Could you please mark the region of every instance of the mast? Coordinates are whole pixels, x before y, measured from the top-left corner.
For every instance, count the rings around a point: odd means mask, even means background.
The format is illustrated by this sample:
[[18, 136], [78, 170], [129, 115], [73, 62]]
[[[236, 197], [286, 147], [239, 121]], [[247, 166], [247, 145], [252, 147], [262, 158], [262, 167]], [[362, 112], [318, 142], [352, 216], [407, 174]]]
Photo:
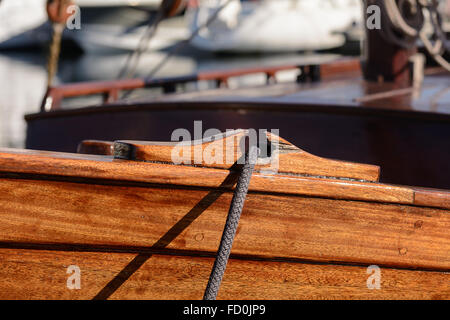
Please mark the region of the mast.
[[[380, 19], [379, 24], [381, 28], [369, 28], [368, 24], [364, 23], [366, 31], [366, 37], [364, 46], [363, 71], [364, 77], [367, 81], [383, 83], [387, 82], [396, 84], [399, 87], [406, 87], [411, 85], [412, 80], [412, 69], [410, 65], [410, 59], [417, 51], [417, 47], [415, 44], [415, 39], [401, 35], [397, 35], [398, 39], [394, 38], [391, 22], [389, 20], [387, 9], [383, 1], [375, 0], [364, 0], [364, 10], [365, 22], [378, 17], [372, 17], [377, 14], [376, 7], [379, 8]], [[408, 14], [412, 14], [413, 8], [401, 8], [404, 10], [409, 11]]]

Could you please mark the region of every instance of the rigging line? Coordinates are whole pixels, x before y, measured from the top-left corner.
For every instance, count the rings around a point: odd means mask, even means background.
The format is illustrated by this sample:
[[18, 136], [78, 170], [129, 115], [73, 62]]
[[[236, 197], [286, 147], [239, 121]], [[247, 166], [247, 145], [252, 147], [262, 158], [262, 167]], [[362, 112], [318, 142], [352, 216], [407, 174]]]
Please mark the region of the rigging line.
[[[404, 20], [401, 13], [395, 0], [378, 0], [376, 4], [385, 9], [386, 14], [383, 14], [381, 18], [382, 22], [381, 35], [384, 39], [405, 49], [412, 49], [415, 45], [415, 39], [419, 34], [420, 29], [419, 25], [414, 28], [408, 25]], [[401, 31], [405, 37], [399, 36], [394, 30]], [[423, 18], [423, 15], [420, 16]]]
[[[216, 20], [220, 12], [226, 7], [234, 0], [229, 0], [217, 9], [211, 17], [202, 25], [201, 25], [194, 30], [188, 39], [181, 41], [171, 48], [167, 54], [160, 63], [155, 66], [147, 76], [145, 79], [145, 82], [149, 82], [154, 76], [179, 50], [190, 43], [203, 29], [208, 27], [210, 24]], [[132, 92], [132, 89], [123, 95], [121, 100], [124, 100], [128, 98]]]
[[163, 14], [162, 10], [159, 10], [155, 21], [148, 24], [146, 29], [139, 42], [135, 50], [128, 55], [125, 63], [123, 67], [118, 76], [118, 79], [129, 78], [133, 77], [137, 69], [141, 56], [144, 51], [148, 49], [149, 44], [151, 40], [155, 35], [157, 30], [160, 23], [164, 18], [164, 14]]
[[449, 62], [445, 60], [445, 58], [441, 55], [435, 52], [435, 49], [431, 43], [431, 41], [422, 33], [421, 32], [420, 38], [425, 46], [425, 47], [434, 60], [442, 67], [448, 71], [450, 72], [450, 64]]
[[[65, 28], [65, 23], [53, 21], [52, 26], [52, 37], [51, 42], [49, 46], [49, 53], [47, 63], [47, 88], [50, 88], [53, 84], [54, 78], [57, 72], [59, 60], [61, 49], [62, 35]], [[58, 8], [57, 13], [58, 17], [63, 17], [64, 10], [69, 2], [69, 0], [61, 0]]]
[[441, 46], [443, 46], [445, 50], [449, 51], [450, 53], [450, 41], [448, 40], [444, 31], [439, 22], [444, 20], [440, 17], [440, 14], [436, 8], [437, 7], [432, 7], [428, 10], [430, 10], [430, 19], [437, 36], [441, 43], [442, 42]]
[[61, 49], [62, 35], [63, 31], [65, 27], [62, 23], [54, 23], [52, 27], [52, 39], [50, 44], [49, 53], [47, 64], [47, 88], [52, 87], [55, 76], [57, 72], [58, 66], [58, 62]]

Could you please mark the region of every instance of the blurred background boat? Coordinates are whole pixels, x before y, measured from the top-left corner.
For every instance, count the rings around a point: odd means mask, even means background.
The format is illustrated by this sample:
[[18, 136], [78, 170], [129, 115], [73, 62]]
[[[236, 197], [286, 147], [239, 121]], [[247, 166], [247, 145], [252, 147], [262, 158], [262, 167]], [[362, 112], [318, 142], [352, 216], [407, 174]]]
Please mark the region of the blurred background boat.
[[29, 31], [34, 29], [47, 21], [47, 15], [45, 9], [45, 0], [2, 0], [0, 7], [0, 49], [11, 49], [21, 47], [35, 42], [39, 40], [39, 35], [36, 35], [36, 39], [34, 40]]
[[[83, 25], [83, 28], [72, 33], [72, 38], [85, 52], [99, 52], [115, 50], [118, 51], [131, 51], [136, 49], [142, 36], [146, 29], [149, 22], [154, 13], [149, 12], [146, 19], [138, 20], [137, 18], [134, 25], [120, 25], [104, 23], [87, 23]], [[189, 37], [190, 33], [184, 22], [183, 16], [170, 19], [166, 21], [162, 22], [151, 42], [148, 51], [154, 51], [166, 48]]]
[[42, 99], [42, 95], [46, 88], [46, 82], [47, 74], [43, 66], [46, 60], [38, 55], [33, 55], [21, 53], [17, 53], [13, 56], [4, 54], [0, 54], [0, 73], [2, 77], [0, 88], [0, 146], [7, 147], [21, 147], [25, 139], [26, 125], [23, 119], [23, 115], [36, 109], [36, 105]]
[[[116, 29], [133, 31], [143, 24], [147, 24], [159, 7], [161, 0], [78, 0], [76, 3], [82, 12], [81, 21], [83, 27], [79, 30], [66, 30], [64, 34], [64, 42], [75, 41], [79, 47], [83, 47], [84, 42], [79, 40], [86, 38], [87, 45], [91, 42], [91, 38], [90, 31], [97, 35], [99, 31], [103, 31], [103, 36], [110, 34], [108, 33], [116, 34], [115, 40], [128, 34], [119, 33]], [[50, 40], [51, 29], [45, 8], [46, 0], [3, 0], [0, 9], [0, 50], [10, 50], [25, 49], [46, 46]], [[102, 40], [101, 35], [95, 40]], [[83, 31], [87, 32], [86, 36]]]
[[[361, 34], [361, 6], [359, 0], [277, 0], [245, 1], [233, 0], [222, 11], [214, 22], [201, 30], [197, 37], [193, 39], [192, 44], [195, 48], [208, 51], [251, 52], [281, 52], [330, 49], [342, 46], [348, 39], [359, 41]], [[134, 50], [138, 45], [140, 38], [146, 27], [155, 17], [160, 0], [133, 1], [95, 0], [76, 1], [82, 12], [82, 28], [78, 30], [65, 30], [63, 40], [67, 42], [73, 42], [84, 51], [123, 50]], [[47, 22], [45, 10], [45, 0], [4, 0], [0, 12], [0, 49], [14, 49], [44, 46], [49, 42], [50, 26]], [[152, 40], [151, 50], [157, 50], [169, 46], [174, 43], [188, 38], [192, 31], [204, 24], [225, 1], [221, 0], [211, 1], [197, 1], [190, 1], [187, 12], [163, 22]]]
[[[163, 49], [188, 38], [192, 32], [198, 29], [198, 33], [190, 42], [195, 49], [213, 52], [232, 52], [236, 53], [313, 51], [339, 48], [345, 45], [359, 43], [363, 36], [361, 21], [361, 0], [257, 0], [250, 1], [230, 0], [215, 0], [211, 1], [193, 0], [188, 2], [188, 8], [175, 17], [163, 21], [152, 39], [150, 51]], [[157, 10], [161, 0], [80, 0], [75, 3], [80, 7], [82, 28], [73, 30], [64, 30], [63, 39], [65, 48], [75, 47], [88, 52], [117, 50], [133, 51], [138, 45], [139, 41], [147, 26], [156, 18]], [[13, 50], [47, 46], [50, 40], [51, 28], [45, 10], [45, 0], [3, 0], [0, 9], [0, 50]], [[444, 30], [450, 30], [450, 5], [448, 1], [441, 1], [441, 11], [445, 19]], [[219, 8], [227, 4], [209, 26], [203, 26]]]
[[[361, 24], [362, 16], [361, 0], [272, 0], [246, 1], [232, 0], [219, 14], [217, 18], [206, 28], [202, 29], [192, 42], [195, 47], [211, 51], [254, 52], [267, 52], [321, 50], [339, 47], [344, 45], [349, 35], [357, 36], [358, 42], [362, 33], [354, 30], [362, 30]], [[203, 24], [215, 13], [217, 9], [226, 4], [228, 0], [202, 1], [197, 0], [191, 2], [191, 6], [187, 11], [187, 16], [191, 30], [197, 29]]]

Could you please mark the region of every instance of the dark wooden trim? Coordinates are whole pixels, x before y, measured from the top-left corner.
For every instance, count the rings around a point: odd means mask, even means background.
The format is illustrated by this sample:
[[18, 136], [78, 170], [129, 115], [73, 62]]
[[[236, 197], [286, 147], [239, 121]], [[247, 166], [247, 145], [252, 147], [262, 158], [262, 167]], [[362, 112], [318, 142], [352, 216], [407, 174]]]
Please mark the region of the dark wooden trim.
[[[104, 103], [111, 103], [118, 100], [120, 91], [132, 90], [143, 88], [154, 88], [161, 87], [170, 92], [167, 88], [173, 87], [178, 84], [206, 80], [216, 81], [219, 85], [227, 83], [229, 78], [258, 73], [265, 73], [268, 81], [274, 78], [277, 72], [288, 70], [297, 69], [304, 69], [311, 66], [289, 65], [282, 65], [280, 66], [266, 66], [231, 70], [207, 71], [183, 76], [154, 79], [131, 79], [111, 81], [90, 82], [66, 84], [48, 89], [43, 101], [41, 108], [41, 112], [53, 111], [61, 109], [61, 101], [65, 98], [89, 95], [100, 94], [104, 95]], [[339, 59], [339, 60], [317, 66], [315, 66], [319, 72], [318, 78], [330, 78], [347, 73], [358, 73], [360, 70], [360, 64], [359, 59]], [[46, 102], [49, 97], [52, 100], [50, 110], [46, 110]]]

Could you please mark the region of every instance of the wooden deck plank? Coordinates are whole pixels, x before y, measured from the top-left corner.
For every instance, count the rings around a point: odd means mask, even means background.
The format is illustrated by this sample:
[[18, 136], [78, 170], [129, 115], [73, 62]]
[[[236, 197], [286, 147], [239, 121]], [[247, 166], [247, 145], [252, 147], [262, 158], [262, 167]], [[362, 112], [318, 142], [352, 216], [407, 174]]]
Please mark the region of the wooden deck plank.
[[[262, 262], [231, 259], [228, 266], [219, 294], [218, 299], [336, 299], [450, 299], [449, 274], [438, 272], [424, 272], [381, 268], [381, 289], [368, 290], [366, 281], [370, 275], [365, 267], [276, 262]], [[0, 260], [2, 264], [0, 271], [0, 299], [92, 299], [126, 267], [136, 255], [125, 253], [98, 253], [0, 249]], [[103, 296], [112, 299], [201, 299], [213, 262], [211, 258], [154, 255], [146, 260], [138, 270], [116, 290], [111, 290]], [[80, 267], [81, 290], [69, 290], [66, 285], [69, 275], [66, 270], [71, 264]]]
[[414, 204], [418, 205], [427, 206], [437, 206], [450, 209], [450, 193], [445, 190], [430, 189], [418, 188], [414, 188]]
[[[184, 141], [185, 147], [180, 147], [178, 142], [117, 141], [114, 145], [114, 155], [121, 159], [173, 164], [173, 155], [177, 154], [180, 162], [207, 168], [231, 169], [234, 165], [244, 154], [240, 147], [244, 138], [252, 136], [247, 130], [237, 130], [223, 133], [202, 140]], [[272, 165], [276, 164], [277, 174], [288, 174], [342, 178], [372, 182], [378, 182], [380, 175], [380, 167], [372, 165], [333, 160], [320, 157], [308, 153], [278, 136], [267, 132], [266, 139], [273, 149], [271, 157], [264, 162], [258, 161], [255, 165], [255, 171], [273, 170]], [[108, 148], [110, 143], [106, 142], [103, 148]], [[179, 155], [182, 151], [183, 156]]]
[[[219, 187], [230, 173], [228, 170], [194, 167], [120, 160], [113, 160], [109, 156], [79, 155], [63, 154], [43, 152], [0, 150], [0, 172], [26, 174], [53, 175], [65, 177], [71, 177], [97, 179], [106, 179], [118, 181], [127, 181], [184, 186], [215, 188]], [[275, 175], [263, 173], [254, 173], [249, 190], [273, 193], [287, 193], [291, 194], [359, 200], [396, 203], [403, 204], [413, 204], [414, 198], [414, 192], [412, 188], [372, 183], [333, 179], [324, 179], [311, 177]]]
[[[157, 187], [144, 187], [93, 185], [78, 183], [8, 179], [0, 179], [0, 242], [129, 246], [138, 246], [193, 251], [216, 252], [232, 196], [231, 192], [184, 189], [165, 189]], [[262, 194], [251, 192], [248, 196], [232, 253], [270, 258], [277, 257], [303, 259], [317, 261], [338, 261], [348, 263], [374, 264], [404, 268], [420, 268], [438, 270], [450, 270], [450, 213], [446, 210], [391, 204], [371, 203], [295, 196]]]

